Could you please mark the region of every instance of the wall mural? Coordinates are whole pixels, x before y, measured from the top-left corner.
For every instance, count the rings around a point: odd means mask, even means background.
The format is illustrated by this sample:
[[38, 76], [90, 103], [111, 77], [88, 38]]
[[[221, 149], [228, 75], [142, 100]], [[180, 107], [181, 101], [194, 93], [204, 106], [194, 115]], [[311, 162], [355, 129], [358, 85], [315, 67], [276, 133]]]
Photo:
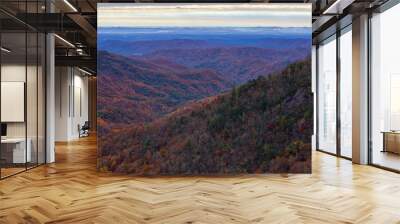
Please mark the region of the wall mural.
[[261, 173], [311, 173], [311, 138], [313, 126], [313, 99], [311, 91], [311, 4], [119, 4], [106, 3], [98, 5], [98, 170], [137, 175], [195, 175]]

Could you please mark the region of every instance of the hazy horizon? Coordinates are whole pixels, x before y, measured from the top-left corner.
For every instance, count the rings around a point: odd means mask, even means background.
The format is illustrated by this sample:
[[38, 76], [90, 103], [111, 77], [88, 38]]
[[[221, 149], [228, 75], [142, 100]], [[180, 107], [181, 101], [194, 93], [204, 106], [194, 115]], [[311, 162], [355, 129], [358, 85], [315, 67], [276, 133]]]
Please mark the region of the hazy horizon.
[[118, 3], [98, 3], [98, 27], [118, 27], [135, 28], [152, 27], [156, 28], [167, 27], [247, 27], [311, 27], [311, 4], [273, 4], [269, 3], [239, 4], [140, 4]]
[[134, 36], [157, 34], [157, 36], [179, 35], [186, 36], [200, 36], [204, 35], [211, 36], [224, 36], [231, 35], [235, 36], [239, 35], [244, 36], [258, 36], [262, 38], [266, 38], [274, 36], [279, 36], [280, 38], [283, 34], [287, 37], [295, 36], [293, 37], [303, 36], [309, 38], [311, 34], [311, 27], [201, 27], [155, 27], [140, 27], [142, 28], [134, 27], [98, 27], [98, 33], [105, 35], [124, 35], [120, 37], [126, 37], [126, 35], [136, 35]]

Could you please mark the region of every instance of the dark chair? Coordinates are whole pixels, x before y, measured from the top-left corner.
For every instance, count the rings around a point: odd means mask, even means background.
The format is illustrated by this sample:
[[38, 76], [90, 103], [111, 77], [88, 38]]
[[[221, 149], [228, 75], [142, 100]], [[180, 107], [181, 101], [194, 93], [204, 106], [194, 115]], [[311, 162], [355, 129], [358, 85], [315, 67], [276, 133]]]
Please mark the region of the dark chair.
[[78, 125], [79, 137], [79, 138], [84, 137], [90, 136], [89, 135], [90, 125], [89, 121], [85, 121], [84, 125], [82, 126]]

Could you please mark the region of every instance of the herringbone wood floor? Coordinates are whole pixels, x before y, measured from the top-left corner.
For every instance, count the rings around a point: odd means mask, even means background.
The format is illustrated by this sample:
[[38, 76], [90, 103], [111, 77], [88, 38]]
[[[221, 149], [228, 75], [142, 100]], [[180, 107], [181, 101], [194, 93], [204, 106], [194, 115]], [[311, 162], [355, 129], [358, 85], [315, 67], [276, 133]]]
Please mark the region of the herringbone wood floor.
[[373, 167], [353, 165], [348, 161], [317, 152], [313, 154], [313, 175], [246, 175], [231, 177], [192, 177], [170, 178], [140, 178], [100, 173], [95, 171], [96, 153], [95, 138], [87, 138], [80, 141], [57, 145], [57, 163], [43, 166], [19, 175], [0, 181], [0, 223], [211, 223], [361, 223], [400, 223], [400, 175], [381, 170]]

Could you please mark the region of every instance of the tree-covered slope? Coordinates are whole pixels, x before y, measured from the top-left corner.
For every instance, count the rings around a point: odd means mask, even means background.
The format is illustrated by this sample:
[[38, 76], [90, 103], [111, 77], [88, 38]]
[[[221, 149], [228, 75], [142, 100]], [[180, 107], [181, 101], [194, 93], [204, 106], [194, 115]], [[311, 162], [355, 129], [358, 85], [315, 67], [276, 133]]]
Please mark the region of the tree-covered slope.
[[98, 58], [99, 58], [98, 97], [98, 114], [100, 131], [116, 124], [121, 125], [144, 122], [149, 122], [172, 111], [177, 107], [191, 100], [194, 100], [218, 94], [230, 88], [232, 84], [214, 71], [207, 69], [192, 69], [164, 60], [149, 60], [139, 57], [128, 57], [110, 53], [105, 51], [99, 51]]
[[313, 107], [311, 89], [311, 76], [310, 59], [289, 65], [286, 69], [279, 73], [259, 78], [233, 89], [231, 92], [189, 104], [162, 118], [146, 125], [134, 126], [113, 131], [99, 140], [101, 150], [100, 157], [100, 167], [106, 170], [140, 175], [175, 174], [223, 174], [275, 172], [307, 173], [311, 172], [311, 152], [312, 114]]

